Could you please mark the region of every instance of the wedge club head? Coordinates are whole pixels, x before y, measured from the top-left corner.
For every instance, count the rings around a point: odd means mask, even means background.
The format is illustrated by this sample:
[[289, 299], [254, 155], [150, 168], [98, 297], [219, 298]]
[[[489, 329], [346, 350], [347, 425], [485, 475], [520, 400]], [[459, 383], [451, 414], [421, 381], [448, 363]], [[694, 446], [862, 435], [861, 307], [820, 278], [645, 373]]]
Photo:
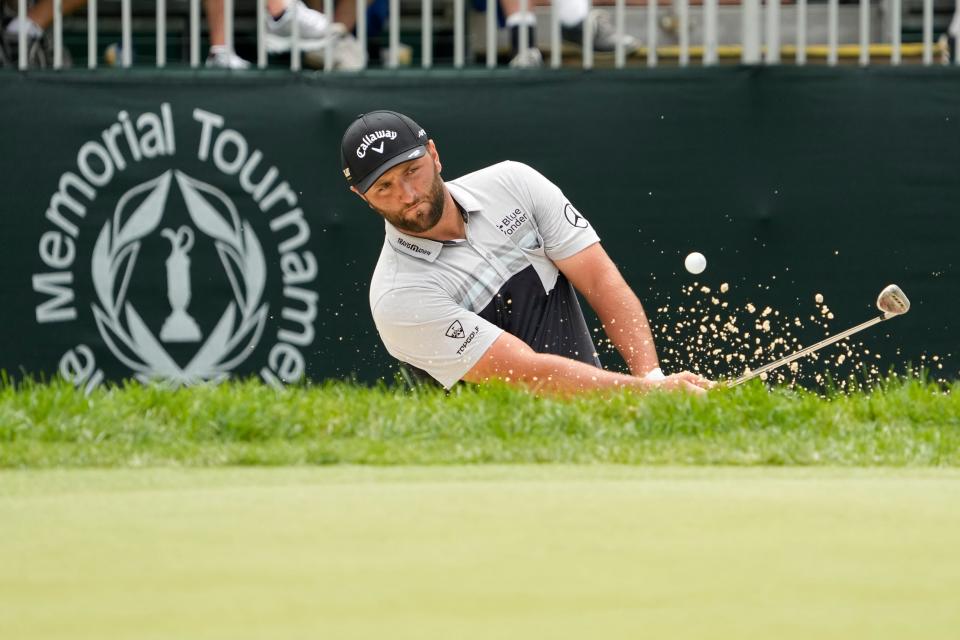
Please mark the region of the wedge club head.
[[906, 313], [910, 308], [910, 302], [901, 289], [896, 284], [891, 284], [884, 288], [878, 296], [876, 304], [879, 310], [883, 312], [885, 319]]

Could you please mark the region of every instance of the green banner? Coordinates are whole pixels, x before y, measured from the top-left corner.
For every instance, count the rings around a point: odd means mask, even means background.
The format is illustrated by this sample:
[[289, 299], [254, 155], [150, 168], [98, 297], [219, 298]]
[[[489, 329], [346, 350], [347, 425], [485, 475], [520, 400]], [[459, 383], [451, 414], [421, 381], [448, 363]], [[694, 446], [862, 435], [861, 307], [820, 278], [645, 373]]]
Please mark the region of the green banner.
[[[331, 378], [391, 379], [395, 365], [381, 346], [370, 316], [366, 289], [382, 243], [382, 221], [348, 190], [340, 173], [338, 142], [342, 131], [359, 112], [386, 107], [411, 114], [436, 141], [447, 179], [504, 159], [528, 162], [558, 184], [591, 222], [651, 315], [666, 370], [694, 367], [711, 375], [734, 375], [872, 317], [877, 293], [888, 283], [898, 283], [914, 303], [910, 313], [857, 336], [850, 348], [828, 350], [797, 373], [843, 375], [860, 366], [879, 371], [908, 362], [931, 367], [937, 377], [957, 377], [953, 318], [960, 311], [954, 262], [960, 224], [953, 215], [960, 195], [960, 77], [955, 69], [803, 69], [786, 67], [529, 73], [373, 73], [356, 76], [166, 72], [2, 74], [2, 245], [6, 262], [0, 296], [5, 342], [0, 367], [15, 375], [63, 375], [84, 388], [117, 379], [159, 377], [181, 384], [253, 375], [272, 383]], [[707, 270], [696, 277], [683, 270], [683, 258], [693, 250], [707, 256]], [[619, 366], [597, 331], [603, 362]]]

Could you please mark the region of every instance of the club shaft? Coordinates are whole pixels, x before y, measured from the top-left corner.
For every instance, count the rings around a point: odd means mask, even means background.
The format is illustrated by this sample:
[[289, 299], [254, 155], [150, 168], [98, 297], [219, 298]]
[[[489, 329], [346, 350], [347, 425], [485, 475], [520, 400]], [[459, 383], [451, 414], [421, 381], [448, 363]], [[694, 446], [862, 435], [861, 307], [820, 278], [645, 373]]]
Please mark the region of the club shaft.
[[822, 348], [835, 343], [887, 319], [892, 316], [882, 314], [856, 326], [827, 338], [781, 359], [765, 365], [742, 376], [733, 381], [729, 386], [735, 386], [808, 355]]

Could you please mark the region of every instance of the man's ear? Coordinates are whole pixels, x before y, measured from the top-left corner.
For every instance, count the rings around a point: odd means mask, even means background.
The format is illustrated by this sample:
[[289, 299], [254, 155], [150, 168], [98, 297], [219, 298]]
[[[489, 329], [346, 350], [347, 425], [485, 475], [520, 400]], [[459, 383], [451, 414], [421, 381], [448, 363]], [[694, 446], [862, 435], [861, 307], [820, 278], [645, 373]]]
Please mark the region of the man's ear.
[[350, 190], [363, 200], [365, 202], [367, 202], [367, 199], [364, 194], [359, 191], [355, 186], [350, 186]]
[[426, 144], [427, 152], [432, 158], [438, 173], [442, 170], [442, 165], [440, 161], [438, 152], [434, 143], [431, 138]]

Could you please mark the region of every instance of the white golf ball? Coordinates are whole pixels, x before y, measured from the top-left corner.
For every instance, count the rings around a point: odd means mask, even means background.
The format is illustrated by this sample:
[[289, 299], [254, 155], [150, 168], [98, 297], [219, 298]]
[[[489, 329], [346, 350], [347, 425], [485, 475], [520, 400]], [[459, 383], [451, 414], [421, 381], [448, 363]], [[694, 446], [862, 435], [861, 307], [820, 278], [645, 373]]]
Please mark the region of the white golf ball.
[[700, 274], [706, 269], [706, 259], [704, 255], [698, 252], [692, 252], [685, 258], [684, 265], [687, 271], [693, 274]]

